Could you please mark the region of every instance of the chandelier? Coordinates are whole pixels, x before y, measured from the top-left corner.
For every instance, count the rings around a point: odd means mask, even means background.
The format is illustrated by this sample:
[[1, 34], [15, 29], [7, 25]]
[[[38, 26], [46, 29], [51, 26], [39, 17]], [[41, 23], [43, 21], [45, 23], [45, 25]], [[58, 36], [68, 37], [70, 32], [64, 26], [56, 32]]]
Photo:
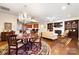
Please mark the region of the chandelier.
[[36, 22], [37, 22], [37, 21], [26, 13], [28, 12], [27, 9], [28, 9], [26, 5], [25, 5], [21, 8], [20, 9], [20, 13], [19, 11], [18, 17], [19, 21], [23, 23]]
[[23, 23], [27, 23], [34, 22], [39, 22], [34, 19], [30, 17], [32, 16], [28, 16], [26, 12], [24, 13], [20, 13], [18, 17], [19, 21]]

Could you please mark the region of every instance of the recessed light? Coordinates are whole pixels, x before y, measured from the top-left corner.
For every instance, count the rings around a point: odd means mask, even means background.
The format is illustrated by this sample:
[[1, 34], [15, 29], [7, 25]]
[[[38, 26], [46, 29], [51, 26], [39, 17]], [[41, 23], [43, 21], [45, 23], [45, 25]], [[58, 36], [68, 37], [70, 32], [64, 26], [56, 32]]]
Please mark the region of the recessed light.
[[62, 10], [65, 10], [67, 7], [66, 6], [62, 6]]
[[67, 8], [70, 4], [71, 3], [67, 3], [67, 5], [62, 6], [62, 10], [68, 9]]
[[67, 3], [67, 5], [70, 5], [70, 3]]

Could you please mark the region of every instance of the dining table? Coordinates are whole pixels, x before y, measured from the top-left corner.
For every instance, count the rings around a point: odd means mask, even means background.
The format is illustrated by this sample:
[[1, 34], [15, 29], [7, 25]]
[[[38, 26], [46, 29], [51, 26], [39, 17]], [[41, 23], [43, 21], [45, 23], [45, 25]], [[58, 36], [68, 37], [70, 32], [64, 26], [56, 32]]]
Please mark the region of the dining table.
[[[20, 39], [21, 41], [24, 45], [25, 46], [25, 50], [27, 49], [29, 49], [27, 50], [32, 49], [33, 42], [36, 41], [37, 34], [33, 34], [35, 33], [31, 34], [31, 33], [28, 34], [24, 33], [26, 34], [21, 35], [23, 36], [17, 37], [18, 42]], [[17, 34], [17, 36], [18, 36], [18, 35]]]

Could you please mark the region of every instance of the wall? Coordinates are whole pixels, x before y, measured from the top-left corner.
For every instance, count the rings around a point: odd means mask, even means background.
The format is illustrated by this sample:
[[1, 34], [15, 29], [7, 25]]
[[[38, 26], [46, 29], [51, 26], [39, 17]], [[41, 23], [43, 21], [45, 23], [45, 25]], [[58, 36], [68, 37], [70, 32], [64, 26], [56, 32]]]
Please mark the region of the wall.
[[39, 23], [39, 32], [46, 32], [47, 30], [47, 24], [45, 23], [41, 24], [43, 23]]
[[12, 23], [12, 30], [17, 31], [17, 20], [16, 16], [9, 14], [1, 12], [0, 13], [0, 31], [1, 33], [4, 29], [4, 24], [5, 22]]

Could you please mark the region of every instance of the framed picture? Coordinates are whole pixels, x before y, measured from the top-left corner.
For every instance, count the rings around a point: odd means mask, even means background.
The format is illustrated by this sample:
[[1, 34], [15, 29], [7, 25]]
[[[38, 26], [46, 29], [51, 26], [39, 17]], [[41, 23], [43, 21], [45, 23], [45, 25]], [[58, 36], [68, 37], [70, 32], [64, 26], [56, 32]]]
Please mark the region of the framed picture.
[[4, 29], [7, 31], [12, 30], [12, 23], [4, 23]]

